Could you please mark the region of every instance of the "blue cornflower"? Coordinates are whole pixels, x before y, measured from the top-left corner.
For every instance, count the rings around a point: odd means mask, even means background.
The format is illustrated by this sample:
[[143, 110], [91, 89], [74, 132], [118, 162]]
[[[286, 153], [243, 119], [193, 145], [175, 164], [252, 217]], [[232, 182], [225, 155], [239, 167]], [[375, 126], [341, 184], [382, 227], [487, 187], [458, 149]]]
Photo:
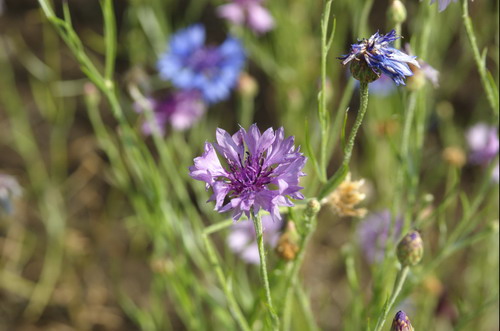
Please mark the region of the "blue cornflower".
[[398, 85], [405, 85], [404, 79], [408, 76], [414, 75], [408, 65], [408, 63], [420, 68], [415, 56], [410, 56], [390, 46], [391, 43], [400, 37], [396, 35], [395, 29], [383, 36], [377, 32], [368, 39], [363, 39], [357, 44], [351, 45], [351, 52], [339, 58], [344, 61], [341, 63], [345, 65], [351, 61], [351, 71], [356, 79], [367, 82], [371, 82], [379, 78], [381, 74], [387, 75]]
[[206, 102], [213, 103], [227, 99], [231, 90], [235, 85], [245, 61], [245, 53], [241, 44], [237, 39], [230, 37], [218, 46], [205, 45], [205, 29], [202, 25], [198, 24], [184, 29], [173, 35], [169, 43], [169, 48], [162, 56], [157, 64], [161, 78], [170, 80], [178, 89], [199, 90]]

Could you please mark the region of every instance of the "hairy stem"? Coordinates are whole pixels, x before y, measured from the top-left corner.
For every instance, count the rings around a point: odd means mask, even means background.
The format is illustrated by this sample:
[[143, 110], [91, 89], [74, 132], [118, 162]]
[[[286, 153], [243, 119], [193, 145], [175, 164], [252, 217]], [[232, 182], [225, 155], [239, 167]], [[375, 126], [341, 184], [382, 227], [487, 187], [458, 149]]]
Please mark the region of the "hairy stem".
[[262, 226], [261, 217], [252, 212], [251, 216], [254, 226], [256, 234], [257, 239], [260, 262], [260, 276], [264, 287], [267, 307], [272, 320], [274, 329], [279, 330], [279, 319], [275, 312], [273, 307], [272, 300], [267, 273], [266, 260], [264, 246]]

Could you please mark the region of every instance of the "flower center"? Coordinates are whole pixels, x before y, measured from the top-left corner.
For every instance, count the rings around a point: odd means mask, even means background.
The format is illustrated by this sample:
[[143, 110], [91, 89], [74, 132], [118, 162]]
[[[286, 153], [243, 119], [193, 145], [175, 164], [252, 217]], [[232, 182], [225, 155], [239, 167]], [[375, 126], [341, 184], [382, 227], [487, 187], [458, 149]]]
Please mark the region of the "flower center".
[[187, 65], [195, 71], [201, 72], [207, 75], [211, 75], [217, 68], [222, 60], [222, 56], [216, 47], [204, 47], [194, 52], [187, 60]]
[[263, 165], [265, 158], [263, 154], [256, 156], [247, 154], [247, 158], [243, 163], [240, 159], [240, 164], [236, 164], [233, 162], [229, 162], [230, 174], [229, 181], [230, 179], [230, 186], [234, 196], [238, 196], [244, 193], [254, 192], [259, 191], [264, 188], [264, 186], [270, 183], [272, 179], [271, 177], [273, 170], [270, 166], [264, 170]]

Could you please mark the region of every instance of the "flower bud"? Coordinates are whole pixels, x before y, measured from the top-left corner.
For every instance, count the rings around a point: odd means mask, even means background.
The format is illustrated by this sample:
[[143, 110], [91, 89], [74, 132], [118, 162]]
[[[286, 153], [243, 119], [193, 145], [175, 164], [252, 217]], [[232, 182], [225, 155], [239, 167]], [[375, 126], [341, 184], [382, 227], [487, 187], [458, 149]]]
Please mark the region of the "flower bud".
[[308, 217], [312, 217], [316, 215], [320, 210], [321, 209], [321, 205], [319, 201], [318, 200], [313, 198], [314, 199], [310, 199], [307, 203], [307, 207], [305, 211], [306, 216]]
[[442, 153], [442, 157], [446, 163], [447, 162], [450, 165], [454, 167], [460, 168], [464, 166], [466, 162], [466, 156], [464, 150], [459, 147], [454, 146], [450, 146], [450, 147], [445, 148], [443, 152]]
[[389, 7], [387, 14], [389, 19], [392, 23], [397, 24], [403, 23], [406, 19], [407, 15], [407, 12], [405, 7], [403, 3], [399, 0], [394, 0], [390, 6]]
[[293, 221], [288, 221], [287, 225], [285, 230], [280, 237], [278, 243], [276, 247], [276, 253], [283, 259], [287, 261], [294, 260], [299, 250], [299, 245], [300, 237], [296, 229], [295, 225]]
[[397, 255], [398, 259], [403, 266], [412, 266], [418, 264], [422, 258], [424, 250], [423, 243], [422, 239], [418, 231], [412, 230], [401, 240], [397, 247]]
[[242, 95], [246, 97], [251, 98], [255, 97], [258, 92], [259, 87], [257, 82], [252, 76], [245, 72], [243, 72], [242, 74], [241, 72], [238, 82], [237, 89], [240, 93]]
[[370, 83], [376, 80], [380, 77], [380, 73], [375, 72], [374, 69], [370, 68], [366, 62], [367, 61], [360, 59], [362, 60], [356, 60], [351, 62], [350, 66], [350, 70], [353, 77], [363, 83]]
[[413, 328], [407, 315], [402, 311], [398, 311], [395, 316], [392, 324], [391, 331], [413, 331]]

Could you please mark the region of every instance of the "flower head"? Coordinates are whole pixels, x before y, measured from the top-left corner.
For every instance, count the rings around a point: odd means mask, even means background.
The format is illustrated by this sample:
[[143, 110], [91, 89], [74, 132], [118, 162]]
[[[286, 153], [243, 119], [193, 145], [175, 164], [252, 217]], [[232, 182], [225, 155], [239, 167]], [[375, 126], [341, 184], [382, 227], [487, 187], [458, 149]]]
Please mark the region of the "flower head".
[[[176, 91], [168, 95], [162, 99], [155, 99], [151, 98], [147, 99], [149, 109], [153, 110], [153, 123], [145, 121], [142, 126], [143, 134], [150, 135], [156, 127], [161, 135], [164, 135], [166, 125], [170, 124], [174, 129], [179, 131], [187, 129], [197, 122], [204, 113], [206, 108], [205, 104], [201, 97], [200, 92], [193, 90], [188, 90], [184, 91]], [[135, 107], [136, 112], [141, 113], [145, 110], [138, 103]]]
[[366, 195], [360, 191], [364, 183], [363, 179], [356, 181], [351, 181], [351, 175], [349, 173], [343, 182], [332, 192], [328, 198], [328, 202], [335, 212], [337, 214], [342, 217], [348, 216], [353, 217], [362, 217], [366, 215], [367, 210], [364, 208], [357, 208], [357, 205], [365, 199]]
[[274, 25], [274, 20], [268, 10], [261, 5], [262, 0], [232, 0], [232, 2], [218, 7], [217, 12], [219, 16], [226, 19], [235, 24], [239, 25], [246, 24], [256, 33], [261, 34], [273, 29]]
[[398, 311], [395, 316], [392, 324], [391, 331], [413, 331], [413, 328], [409, 319], [405, 312], [401, 311]]
[[395, 243], [397, 239], [400, 235], [403, 221], [402, 217], [398, 217], [395, 219], [393, 237], [389, 239], [389, 232], [391, 224], [391, 214], [388, 209], [368, 215], [360, 224], [357, 230], [357, 236], [358, 236], [362, 251], [367, 261], [370, 263], [378, 262], [382, 260], [384, 255], [384, 249], [388, 240], [389, 240]]
[[[252, 222], [244, 222], [238, 222], [232, 225], [227, 241], [229, 248], [238, 255], [246, 262], [252, 264], [259, 264], [260, 261], [254, 226]], [[261, 218], [263, 229], [263, 233], [264, 243], [268, 245], [271, 248], [276, 247], [280, 236], [281, 229], [283, 225], [282, 221], [275, 222], [270, 215], [265, 215]]]
[[[262, 134], [255, 123], [247, 131], [243, 127], [232, 136], [222, 129], [217, 129], [216, 137], [217, 143], [205, 143], [204, 154], [194, 159], [194, 165], [189, 168], [191, 177], [206, 183], [206, 189], [213, 188], [213, 194], [208, 201], [215, 201], [215, 209], [219, 212], [233, 211], [233, 220], [238, 220], [243, 213], [249, 218], [252, 213], [257, 213], [261, 209], [268, 211], [274, 220], [281, 220], [278, 206], [294, 206], [290, 198], [297, 199], [304, 199], [303, 195], [299, 191], [303, 188], [298, 185], [300, 177], [305, 174], [301, 171], [305, 164], [306, 158], [294, 145], [294, 136], [285, 139], [283, 127], [275, 131], [271, 127]], [[224, 162], [224, 167], [220, 162], [217, 152]]]
[[413, 74], [408, 65], [409, 64], [419, 67], [418, 63], [415, 56], [410, 56], [394, 48], [390, 47], [391, 43], [400, 37], [396, 35], [395, 29], [383, 36], [377, 32], [368, 39], [363, 39], [357, 44], [351, 45], [351, 52], [339, 58], [344, 65], [351, 63], [351, 68], [354, 78], [368, 83], [377, 79], [381, 74], [385, 74], [391, 78], [397, 85], [405, 85], [404, 79], [408, 76], [412, 76]]
[[205, 30], [203, 26], [198, 24], [182, 30], [173, 35], [169, 43], [169, 48], [160, 59], [157, 64], [161, 78], [172, 81], [173, 85], [180, 89], [196, 90], [200, 91], [204, 99], [209, 103], [217, 102], [228, 98], [230, 91], [235, 85], [245, 60], [244, 50], [241, 44], [237, 39], [229, 37], [219, 46], [205, 46]]
[[[453, 1], [453, 2], [457, 2], [457, 0], [438, 0], [438, 11], [441, 12], [445, 10], [449, 4]], [[431, 4], [435, 3], [436, 0], [431, 0], [430, 3]]]
[[496, 127], [490, 126], [484, 123], [479, 123], [470, 128], [466, 133], [466, 137], [470, 150], [470, 161], [475, 164], [486, 165], [492, 161], [499, 152], [499, 145], [498, 130]]
[[0, 212], [4, 212], [7, 214], [12, 214], [13, 210], [12, 203], [12, 199], [21, 196], [22, 191], [21, 187], [15, 177], [8, 175], [4, 174], [0, 174]]

